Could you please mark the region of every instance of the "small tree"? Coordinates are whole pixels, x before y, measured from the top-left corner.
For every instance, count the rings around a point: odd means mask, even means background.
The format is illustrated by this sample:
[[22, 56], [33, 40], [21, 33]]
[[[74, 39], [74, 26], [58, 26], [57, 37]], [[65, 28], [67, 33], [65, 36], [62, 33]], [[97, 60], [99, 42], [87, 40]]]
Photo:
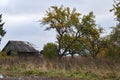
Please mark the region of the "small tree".
[[82, 20], [81, 24], [82, 22], [81, 26], [83, 26], [82, 32], [84, 40], [83, 39], [84, 43], [83, 44], [85, 45], [85, 49], [88, 50], [92, 57], [95, 58], [99, 52], [102, 47], [102, 39], [100, 39], [100, 33], [101, 33], [103, 29], [99, 27], [97, 27], [97, 26], [94, 19], [95, 17], [93, 13], [94, 12], [91, 12], [87, 15], [83, 16]]
[[48, 59], [54, 59], [58, 57], [57, 50], [57, 45], [53, 43], [46, 43], [48, 44], [44, 45], [43, 52], [42, 50], [43, 57], [47, 58]]
[[5, 37], [3, 36], [7, 33], [6, 32], [3, 28], [4, 23], [2, 23], [2, 19], [1, 18], [2, 18], [2, 14], [0, 14], [0, 43], [2, 39], [2, 37]]

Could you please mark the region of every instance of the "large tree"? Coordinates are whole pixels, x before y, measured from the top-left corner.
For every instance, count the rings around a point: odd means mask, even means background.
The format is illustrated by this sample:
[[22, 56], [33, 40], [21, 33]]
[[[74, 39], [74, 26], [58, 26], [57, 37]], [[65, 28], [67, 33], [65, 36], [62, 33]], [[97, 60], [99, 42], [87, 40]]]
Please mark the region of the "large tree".
[[[73, 55], [77, 53], [77, 54], [81, 54], [80, 52], [86, 49], [86, 41], [89, 41], [87, 42], [91, 43], [89, 39], [90, 39], [95, 42], [96, 42], [95, 40], [99, 38], [99, 32], [96, 28], [95, 26], [96, 26], [94, 19], [94, 17], [93, 12], [90, 12], [89, 14], [82, 17], [80, 16], [81, 14], [77, 12], [75, 8], [71, 11], [69, 7], [65, 7], [65, 9], [63, 6], [59, 7], [55, 6], [53, 6], [47, 11], [45, 12], [47, 12], [46, 16], [41, 20], [42, 24], [49, 24], [47, 28], [46, 29], [46, 30], [55, 29], [57, 33], [57, 37], [56, 35], [57, 41], [57, 46], [58, 44], [57, 50], [60, 57], [60, 58], [64, 56], [65, 55], [69, 54], [73, 56]], [[97, 43], [93, 44], [95, 45]], [[92, 44], [88, 44], [90, 45]]]
[[[76, 9], [73, 9], [71, 12], [69, 7], [63, 8], [63, 6], [59, 7], [55, 6], [52, 6], [51, 9], [50, 9], [47, 11], [45, 12], [47, 12], [46, 17], [43, 18], [42, 21], [43, 24], [49, 24], [49, 26], [45, 29], [47, 30], [51, 29], [55, 29], [57, 33], [57, 40], [58, 46], [58, 50], [57, 50], [60, 57], [64, 57], [62, 56], [66, 55], [67, 52], [70, 47], [74, 42], [80, 35], [79, 36], [79, 31], [75, 31], [73, 26], [78, 26], [79, 23], [80, 13], [78, 13], [77, 14]], [[64, 46], [64, 44], [63, 40], [66, 36], [67, 35], [72, 36], [76, 36], [72, 38], [69, 43]]]
[[2, 21], [2, 14], [0, 14], [0, 41], [1, 43], [2, 37], [5, 37], [3, 36], [7, 33], [6, 32], [3, 28], [4, 23]]

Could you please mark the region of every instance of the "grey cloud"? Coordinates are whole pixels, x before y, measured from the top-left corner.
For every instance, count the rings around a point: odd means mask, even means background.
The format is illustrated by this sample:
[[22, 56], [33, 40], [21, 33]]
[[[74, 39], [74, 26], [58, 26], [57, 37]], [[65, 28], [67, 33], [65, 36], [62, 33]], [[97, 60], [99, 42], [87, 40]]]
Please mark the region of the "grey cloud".
[[[34, 23], [30, 23], [26, 22], [27, 23], [22, 23], [21, 25], [21, 23], [16, 25], [12, 24], [13, 25], [9, 25], [9, 27], [13, 27], [15, 28], [11, 28], [7, 29], [7, 32], [5, 36], [2, 41], [2, 46], [1, 47], [2, 49], [4, 44], [5, 45], [8, 40], [17, 40], [28, 41], [33, 43], [38, 47], [40, 48], [38, 49], [42, 49], [43, 45], [47, 43], [48, 42], [55, 42], [55, 34], [56, 36], [55, 31], [51, 31], [53, 32], [49, 31], [45, 32], [44, 29], [45, 28], [42, 28], [38, 25]], [[39, 45], [40, 44], [42, 45]]]
[[10, 0], [7, 6], [2, 8], [4, 9], [4, 11], [8, 13], [14, 14], [18, 14], [22, 13], [20, 14], [27, 13], [42, 13], [50, 7], [50, 6], [55, 5], [59, 6], [62, 5], [68, 6], [72, 8], [74, 8], [74, 7], [78, 9], [79, 10], [84, 11], [82, 12], [95, 11], [97, 14], [97, 12], [100, 13], [104, 13], [105, 9], [112, 8], [111, 5], [112, 7], [113, 1], [111, 0], [102, 0], [104, 1], [98, 0], [91, 1], [87, 0], [81, 0], [83, 1], [79, 0], [75, 0], [77, 1], [72, 0], [66, 1], [68, 0], [51, 0], [53, 1], [47, 0]]
[[81, 13], [85, 14], [91, 11], [93, 11], [97, 16], [97, 14], [101, 14], [108, 13], [111, 8], [112, 8], [113, 0], [91, 0], [93, 1], [89, 0], [84, 0], [80, 1], [82, 0], [78, 0], [76, 1], [72, 0], [72, 4], [73, 2], [72, 6], [75, 6]]
[[8, 5], [5, 7], [3, 7], [4, 12], [3, 10], [3, 12], [7, 13], [6, 12], [10, 14], [20, 14], [29, 13], [27, 14], [32, 13], [41, 12], [41, 8], [43, 11], [44, 7], [43, 5], [45, 5], [40, 3], [41, 1], [40, 0], [36, 1], [32, 0], [12, 0], [10, 1], [9, 1]]

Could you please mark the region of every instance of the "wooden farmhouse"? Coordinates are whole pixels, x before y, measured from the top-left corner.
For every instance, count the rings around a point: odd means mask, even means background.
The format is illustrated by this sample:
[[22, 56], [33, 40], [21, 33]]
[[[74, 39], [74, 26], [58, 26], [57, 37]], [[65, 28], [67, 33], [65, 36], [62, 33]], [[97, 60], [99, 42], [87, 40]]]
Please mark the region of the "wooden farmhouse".
[[16, 56], [35, 56], [39, 54], [39, 52], [33, 47], [31, 43], [24, 41], [8, 41], [8, 42], [4, 48], [3, 48], [2, 52], [6, 53], [9, 57], [11, 55]]

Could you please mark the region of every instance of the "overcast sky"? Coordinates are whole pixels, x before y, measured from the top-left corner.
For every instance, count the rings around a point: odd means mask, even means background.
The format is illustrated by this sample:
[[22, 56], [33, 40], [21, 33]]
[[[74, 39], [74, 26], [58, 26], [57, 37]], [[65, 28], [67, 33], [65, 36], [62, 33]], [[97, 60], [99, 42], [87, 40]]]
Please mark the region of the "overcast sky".
[[112, 13], [108, 11], [112, 8], [113, 2], [113, 0], [0, 0], [0, 14], [2, 14], [3, 19], [2, 17], [3, 22], [5, 22], [4, 28], [7, 32], [3, 39], [2, 38], [2, 42], [0, 46], [0, 49], [2, 49], [9, 40], [17, 40], [28, 41], [36, 45], [35, 47], [40, 50], [41, 50], [44, 45], [45, 44], [49, 42], [55, 42], [56, 35], [54, 31], [55, 30], [48, 31], [44, 31], [44, 28], [39, 26], [41, 25], [37, 21], [41, 19], [42, 19], [45, 14], [45, 11], [48, 10], [49, 7], [55, 5], [55, 6], [59, 6], [64, 5], [62, 6], [73, 8], [77, 8], [77, 11], [81, 13], [83, 15], [87, 14], [91, 11], [93, 11], [96, 16], [96, 18], [95, 19], [97, 24], [102, 27], [106, 30], [105, 34], [107, 34], [111, 31], [110, 30], [109, 26], [110, 27], [114, 26], [115, 24], [113, 13]]

